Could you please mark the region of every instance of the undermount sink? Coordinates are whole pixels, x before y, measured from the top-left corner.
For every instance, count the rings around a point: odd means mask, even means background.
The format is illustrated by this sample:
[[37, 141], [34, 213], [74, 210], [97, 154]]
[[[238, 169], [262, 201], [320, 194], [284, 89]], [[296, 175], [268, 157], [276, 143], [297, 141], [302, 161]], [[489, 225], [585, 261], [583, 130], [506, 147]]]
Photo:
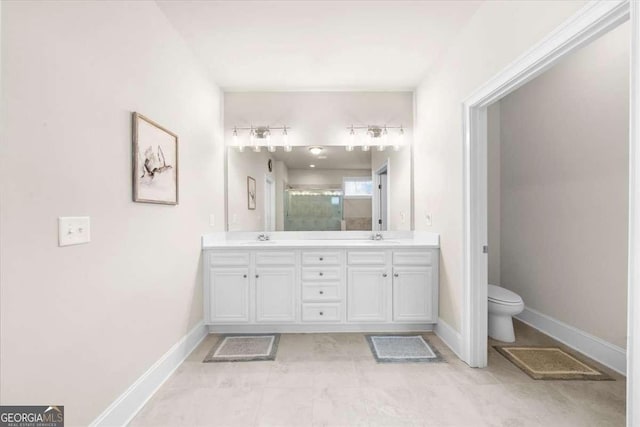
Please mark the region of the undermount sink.
[[273, 244], [277, 242], [270, 240], [260, 241], [262, 240], [239, 240], [237, 241], [233, 241], [233, 243], [238, 244], [246, 245], [247, 244]]

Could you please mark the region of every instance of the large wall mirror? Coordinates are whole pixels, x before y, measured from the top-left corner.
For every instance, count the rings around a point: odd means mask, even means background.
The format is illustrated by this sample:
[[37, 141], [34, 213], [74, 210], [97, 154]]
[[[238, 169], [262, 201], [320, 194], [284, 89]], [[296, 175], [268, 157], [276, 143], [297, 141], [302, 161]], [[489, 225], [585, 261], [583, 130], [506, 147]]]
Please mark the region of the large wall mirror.
[[411, 147], [403, 147], [398, 152], [389, 147], [384, 151], [363, 151], [359, 148], [347, 152], [344, 146], [317, 146], [312, 147], [296, 146], [289, 153], [279, 148], [274, 152], [245, 150], [241, 152], [232, 146], [227, 149], [227, 190], [228, 230], [233, 231], [334, 231], [365, 230], [411, 230]]
[[[413, 92], [226, 92], [224, 99], [226, 161], [227, 231], [269, 231], [412, 230], [412, 158]], [[271, 131], [269, 140], [262, 131], [268, 126]], [[350, 132], [350, 126], [355, 126], [355, 135]], [[377, 126], [372, 134], [370, 126]]]

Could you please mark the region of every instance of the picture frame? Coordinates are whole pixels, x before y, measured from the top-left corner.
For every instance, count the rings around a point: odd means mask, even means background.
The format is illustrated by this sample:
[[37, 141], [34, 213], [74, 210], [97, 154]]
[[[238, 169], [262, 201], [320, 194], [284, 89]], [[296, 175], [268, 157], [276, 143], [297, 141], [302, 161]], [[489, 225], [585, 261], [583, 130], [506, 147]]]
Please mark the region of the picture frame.
[[247, 191], [248, 209], [251, 210], [255, 210], [256, 208], [256, 182], [254, 178], [250, 176], [247, 176]]
[[179, 189], [178, 136], [152, 120], [137, 112], [132, 112], [132, 119], [133, 134], [132, 155], [133, 202], [157, 204], [177, 205], [179, 200]]

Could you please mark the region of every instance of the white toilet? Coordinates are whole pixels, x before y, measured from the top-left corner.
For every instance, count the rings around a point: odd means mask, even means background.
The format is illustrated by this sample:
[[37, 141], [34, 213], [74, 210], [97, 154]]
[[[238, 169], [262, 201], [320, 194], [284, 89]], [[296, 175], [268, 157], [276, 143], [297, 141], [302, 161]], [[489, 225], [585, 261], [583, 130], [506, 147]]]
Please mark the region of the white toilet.
[[516, 315], [522, 312], [524, 308], [524, 303], [521, 297], [517, 294], [509, 290], [499, 286], [488, 284], [488, 335], [493, 339], [505, 342], [515, 342], [515, 337], [512, 316]]

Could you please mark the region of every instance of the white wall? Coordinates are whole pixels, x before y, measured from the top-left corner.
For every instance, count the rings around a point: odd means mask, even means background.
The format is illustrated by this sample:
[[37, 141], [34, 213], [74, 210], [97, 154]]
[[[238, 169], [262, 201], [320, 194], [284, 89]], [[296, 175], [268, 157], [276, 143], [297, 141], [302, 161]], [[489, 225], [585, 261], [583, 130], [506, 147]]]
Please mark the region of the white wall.
[[348, 177], [358, 177], [362, 176], [371, 177], [371, 169], [292, 169], [289, 170], [289, 185], [293, 187], [303, 187], [328, 188], [341, 189], [343, 185], [343, 178]]
[[[275, 171], [269, 173], [268, 162], [270, 155], [266, 150], [256, 153], [250, 150], [246, 150], [242, 153], [232, 148], [227, 154], [228, 162], [228, 211], [229, 231], [264, 231], [265, 187], [265, 176], [275, 177]], [[248, 210], [247, 182], [248, 175], [256, 180], [256, 210]]]
[[[290, 144], [296, 146], [323, 145], [347, 145], [349, 133], [346, 128], [351, 125], [405, 125], [405, 144], [410, 145], [412, 140], [413, 118], [413, 92], [226, 92], [224, 102], [224, 124], [226, 141], [231, 144], [233, 127], [264, 126], [290, 126], [289, 139]], [[273, 139], [274, 143], [280, 143], [278, 132], [274, 132]], [[248, 132], [241, 132], [240, 136], [248, 143]]]
[[[4, 125], [0, 155], [1, 254], [0, 359], [0, 398], [2, 405], [56, 402], [65, 405], [68, 426], [88, 424], [202, 318], [200, 235], [213, 230], [223, 230], [223, 157], [221, 123], [221, 93], [210, 81], [154, 2], [46, 2], [2, 2], [2, 105]], [[180, 135], [180, 205], [170, 206], [133, 203], [131, 185], [131, 111], [144, 114]], [[91, 215], [91, 244], [61, 248], [57, 246], [57, 216]], [[218, 221], [216, 228], [209, 227], [209, 214], [214, 214]]]
[[286, 164], [282, 161], [274, 161], [274, 170], [276, 186], [276, 231], [284, 231], [284, 192], [288, 185], [288, 169]]
[[388, 230], [411, 230], [411, 193], [412, 189], [411, 182], [411, 150], [405, 149], [396, 152], [396, 151], [387, 150], [382, 152], [375, 150], [372, 151], [372, 170], [377, 172], [386, 160], [388, 167], [387, 171], [388, 177], [388, 201], [391, 207], [388, 222]]
[[[440, 298], [440, 317], [456, 330], [460, 330], [462, 311], [463, 266], [462, 261], [463, 200], [462, 191], [463, 167], [462, 102], [478, 87], [500, 71], [584, 5], [584, 1], [559, 1], [549, 2], [527, 1], [491, 1], [483, 4], [417, 89], [416, 96], [416, 133], [414, 149], [415, 215], [416, 230], [427, 230], [441, 233]], [[425, 213], [431, 214], [432, 226], [427, 225]]]
[[628, 225], [629, 39], [629, 23], [625, 23], [564, 60], [550, 70], [501, 100], [501, 238], [502, 242], [501, 263], [502, 285], [519, 293], [527, 306], [621, 347], [626, 347], [626, 312]]
[[487, 115], [487, 193], [488, 219], [488, 244], [489, 248], [488, 261], [488, 282], [499, 286], [501, 282], [500, 270], [501, 252], [500, 224], [501, 216], [501, 185], [500, 181], [501, 177], [500, 168], [501, 141], [500, 134], [500, 102], [496, 102], [488, 108]]

